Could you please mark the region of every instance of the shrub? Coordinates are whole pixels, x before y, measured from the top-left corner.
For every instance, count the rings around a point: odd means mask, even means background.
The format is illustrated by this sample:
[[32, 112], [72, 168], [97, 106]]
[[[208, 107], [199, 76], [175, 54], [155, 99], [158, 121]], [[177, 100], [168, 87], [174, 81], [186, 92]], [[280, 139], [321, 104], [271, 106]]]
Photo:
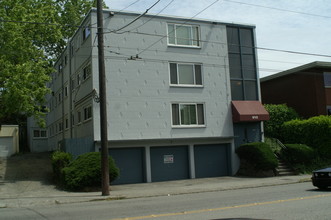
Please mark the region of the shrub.
[[56, 182], [61, 185], [63, 181], [62, 169], [68, 166], [70, 162], [71, 162], [73, 158], [71, 154], [69, 153], [64, 152], [60, 151], [54, 151], [51, 156], [51, 160], [54, 178], [55, 182]]
[[[98, 152], [92, 152], [81, 155], [75, 160], [67, 167], [63, 169], [64, 176], [65, 180], [65, 188], [76, 191], [85, 189], [87, 187], [96, 187], [100, 186], [101, 182], [101, 154]], [[109, 176], [110, 182], [114, 181], [119, 175], [119, 170], [116, 166], [114, 160], [109, 156]]]
[[314, 149], [306, 145], [302, 144], [285, 144], [286, 149], [282, 149], [281, 153], [281, 157], [286, 161], [293, 165], [298, 164], [307, 164], [311, 162], [315, 157], [316, 156], [315, 153]]
[[316, 149], [331, 141], [331, 117], [322, 115], [320, 116], [313, 117], [306, 120], [294, 120], [283, 123], [282, 132], [283, 142], [293, 144], [299, 143], [301, 144], [305, 144]]
[[285, 104], [273, 105], [275, 104], [265, 104], [264, 106], [268, 112], [270, 116], [270, 120], [264, 122], [264, 129], [266, 136], [271, 137], [277, 138], [281, 138], [279, 132], [284, 122], [292, 120], [299, 118], [299, 116], [295, 110], [293, 108], [289, 107]]
[[239, 155], [240, 159], [244, 160], [251, 164], [254, 164], [254, 169], [259, 170], [271, 170], [275, 169], [278, 165], [278, 161], [268, 144], [260, 142], [253, 142], [255, 143], [250, 143], [242, 145], [235, 152]]

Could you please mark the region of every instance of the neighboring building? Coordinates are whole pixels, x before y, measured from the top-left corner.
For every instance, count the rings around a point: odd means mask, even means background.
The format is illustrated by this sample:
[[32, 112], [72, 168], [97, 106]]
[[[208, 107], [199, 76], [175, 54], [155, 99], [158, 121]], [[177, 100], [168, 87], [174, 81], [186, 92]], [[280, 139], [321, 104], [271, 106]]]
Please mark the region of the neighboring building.
[[[105, 57], [107, 88], [108, 134], [110, 155], [114, 158], [121, 171], [121, 176], [115, 183], [132, 183], [233, 175], [239, 169], [239, 160], [235, 153], [235, 147], [246, 142], [261, 141], [263, 137], [262, 120], [268, 119], [268, 114], [260, 104], [259, 81], [257, 69], [254, 26], [205, 20], [156, 15], [145, 15], [124, 29], [120, 29], [135, 19], [139, 13], [104, 10], [105, 38]], [[76, 155], [90, 151], [100, 151], [100, 119], [98, 97], [99, 86], [98, 71], [98, 53], [96, 37], [96, 10], [92, 9], [85, 19], [81, 27], [72, 38], [55, 65], [57, 71], [52, 76], [52, 81], [49, 85], [53, 93], [47, 98], [50, 111], [47, 117], [48, 133], [48, 144], [51, 150], [61, 148]], [[232, 110], [234, 114], [235, 124], [232, 118]]]
[[261, 86], [262, 102], [265, 104], [286, 104], [290, 107], [294, 108], [302, 117], [307, 118], [320, 115], [331, 115], [331, 62], [319, 62], [317, 61], [304, 65], [266, 77], [261, 78]]
[[0, 158], [3, 157], [9, 157], [14, 154], [19, 152], [19, 126], [17, 125], [0, 125]]

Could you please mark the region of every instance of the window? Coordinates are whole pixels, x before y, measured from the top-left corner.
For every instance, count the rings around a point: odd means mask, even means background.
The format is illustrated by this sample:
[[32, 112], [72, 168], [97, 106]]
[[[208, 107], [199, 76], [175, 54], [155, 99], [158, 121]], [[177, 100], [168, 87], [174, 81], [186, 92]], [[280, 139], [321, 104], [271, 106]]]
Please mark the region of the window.
[[197, 126], [201, 126], [205, 125], [204, 114], [204, 104], [199, 103], [195, 103], [189, 104], [175, 103], [177, 104], [172, 104], [172, 124], [175, 126], [190, 126], [194, 125]]
[[81, 112], [79, 110], [77, 113], [77, 117], [78, 123], [81, 123]]
[[75, 88], [75, 80], [72, 78], [70, 82], [71, 82], [71, 86], [70, 84], [71, 88], [71, 90], [72, 92]]
[[254, 43], [254, 34], [253, 29], [237, 27], [227, 26], [227, 34], [229, 57], [229, 65], [231, 85], [231, 92], [232, 100], [258, 100], [258, 90], [257, 71], [255, 50]]
[[91, 32], [90, 27], [84, 27], [83, 30], [83, 42], [85, 40], [90, 36]]
[[83, 80], [86, 80], [89, 76], [90, 78], [91, 72], [91, 64], [87, 65], [85, 68], [84, 66], [83, 73]]
[[326, 88], [330, 88], [331, 86], [331, 72], [324, 72], [323, 76], [324, 74], [324, 85]]
[[58, 131], [61, 132], [63, 131], [63, 122], [59, 122], [58, 125]]
[[327, 115], [331, 116], [331, 106], [327, 106]]
[[84, 109], [84, 121], [89, 119], [92, 118], [92, 107], [90, 106], [85, 108]]
[[65, 120], [65, 128], [68, 129], [69, 127], [69, 121], [67, 117]]
[[77, 85], [78, 87], [81, 83], [81, 80], [79, 72], [77, 75]]
[[65, 55], [64, 60], [64, 64], [67, 65], [68, 61], [67, 55]]
[[47, 133], [46, 130], [37, 130], [37, 129], [33, 131], [33, 137], [36, 138], [46, 138], [47, 137]]
[[168, 44], [170, 45], [187, 46], [198, 47], [200, 46], [199, 31], [199, 27], [196, 25], [188, 25], [172, 24], [168, 24]]
[[68, 86], [65, 86], [64, 89], [64, 96], [67, 97], [68, 95]]
[[60, 91], [58, 95], [58, 99], [59, 105], [62, 99], [62, 93]]
[[175, 63], [170, 63], [170, 84], [175, 85], [195, 85], [202, 86], [202, 76], [201, 65], [197, 64], [193, 64]]

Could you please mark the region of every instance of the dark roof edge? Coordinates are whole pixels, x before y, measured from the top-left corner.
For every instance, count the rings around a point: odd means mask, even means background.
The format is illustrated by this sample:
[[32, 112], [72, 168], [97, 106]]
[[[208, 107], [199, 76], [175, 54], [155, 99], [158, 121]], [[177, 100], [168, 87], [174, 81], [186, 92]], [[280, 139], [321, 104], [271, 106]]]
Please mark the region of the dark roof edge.
[[313, 62], [300, 66], [287, 70], [281, 72], [268, 76], [261, 78], [260, 77], [260, 82], [264, 82], [270, 80], [284, 76], [289, 75], [293, 73], [302, 71], [307, 70], [313, 68], [331, 68], [331, 62], [318, 61], [314, 61], [316, 62]]

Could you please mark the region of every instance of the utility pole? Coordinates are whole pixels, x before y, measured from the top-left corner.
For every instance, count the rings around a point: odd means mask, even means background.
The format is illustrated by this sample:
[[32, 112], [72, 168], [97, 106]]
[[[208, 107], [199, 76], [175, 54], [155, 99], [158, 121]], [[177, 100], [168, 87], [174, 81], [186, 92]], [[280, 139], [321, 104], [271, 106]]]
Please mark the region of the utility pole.
[[98, 30], [97, 28], [98, 42], [98, 50], [99, 72], [99, 86], [100, 108], [100, 124], [101, 146], [101, 164], [102, 186], [102, 196], [109, 196], [109, 173], [108, 138], [107, 123], [107, 110], [106, 87], [105, 67], [104, 54], [104, 48], [103, 25], [103, 19], [102, 0], [97, 0], [97, 22]]

